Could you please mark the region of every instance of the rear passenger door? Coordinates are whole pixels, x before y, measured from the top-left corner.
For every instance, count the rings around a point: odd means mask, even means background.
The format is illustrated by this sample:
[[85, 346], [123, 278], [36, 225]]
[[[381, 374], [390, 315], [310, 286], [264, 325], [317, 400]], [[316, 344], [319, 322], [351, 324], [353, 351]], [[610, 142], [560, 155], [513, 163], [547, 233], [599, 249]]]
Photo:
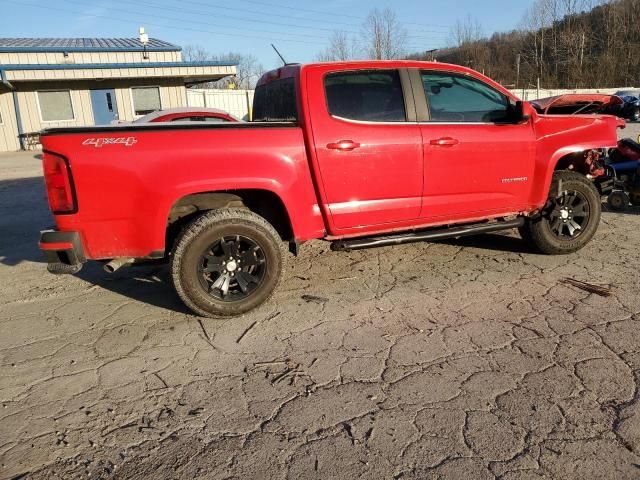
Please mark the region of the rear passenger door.
[[342, 233], [346, 230], [361, 231], [370, 226], [390, 224], [419, 218], [422, 200], [423, 162], [420, 130], [416, 122], [415, 110], [407, 71], [394, 69], [366, 70], [327, 72], [322, 75], [310, 75], [309, 91], [321, 93], [324, 98], [314, 98], [311, 118], [317, 164], [325, 202], [335, 228]]

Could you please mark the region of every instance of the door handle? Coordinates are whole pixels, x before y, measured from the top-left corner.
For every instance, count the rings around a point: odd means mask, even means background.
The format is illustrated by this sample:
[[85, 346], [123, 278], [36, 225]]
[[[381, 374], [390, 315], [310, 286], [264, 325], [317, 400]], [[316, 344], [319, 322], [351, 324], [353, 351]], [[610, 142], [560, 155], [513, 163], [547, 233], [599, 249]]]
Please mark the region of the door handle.
[[430, 142], [431, 145], [435, 146], [450, 147], [459, 144], [459, 140], [449, 137], [441, 137], [443, 138], [436, 139], [432, 139]]
[[328, 149], [334, 150], [347, 151], [351, 151], [360, 147], [360, 144], [351, 140], [341, 140], [334, 143], [329, 143], [327, 146]]

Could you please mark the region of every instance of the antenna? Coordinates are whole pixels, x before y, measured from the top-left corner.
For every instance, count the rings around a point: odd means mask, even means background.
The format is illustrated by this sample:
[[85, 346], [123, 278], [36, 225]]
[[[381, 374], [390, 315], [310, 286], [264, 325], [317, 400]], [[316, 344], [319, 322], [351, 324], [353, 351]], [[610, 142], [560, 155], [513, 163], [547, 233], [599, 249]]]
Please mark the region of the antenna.
[[284, 65], [284, 66], [288, 65], [288, 64], [284, 58], [278, 50], [273, 43], [271, 45], [274, 50], [279, 57], [282, 61]]

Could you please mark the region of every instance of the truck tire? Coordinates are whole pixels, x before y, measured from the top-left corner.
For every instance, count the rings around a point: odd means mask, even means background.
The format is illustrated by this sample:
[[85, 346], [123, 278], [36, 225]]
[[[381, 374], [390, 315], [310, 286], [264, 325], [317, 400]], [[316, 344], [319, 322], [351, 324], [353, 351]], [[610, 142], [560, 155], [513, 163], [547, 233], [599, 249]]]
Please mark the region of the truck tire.
[[584, 247], [593, 237], [598, 229], [601, 213], [601, 198], [594, 185], [583, 175], [568, 171], [559, 171], [554, 174], [548, 200], [539, 217], [527, 219], [524, 226], [520, 228], [520, 234], [525, 241], [540, 252], [552, 255], [567, 254], [575, 252]]
[[197, 218], [185, 228], [176, 243], [172, 253], [171, 266], [172, 279], [176, 290], [185, 305], [198, 315], [212, 318], [238, 316], [257, 307], [269, 299], [280, 280], [284, 258], [280, 237], [273, 227], [263, 218], [248, 210], [239, 208], [229, 208], [210, 211]]

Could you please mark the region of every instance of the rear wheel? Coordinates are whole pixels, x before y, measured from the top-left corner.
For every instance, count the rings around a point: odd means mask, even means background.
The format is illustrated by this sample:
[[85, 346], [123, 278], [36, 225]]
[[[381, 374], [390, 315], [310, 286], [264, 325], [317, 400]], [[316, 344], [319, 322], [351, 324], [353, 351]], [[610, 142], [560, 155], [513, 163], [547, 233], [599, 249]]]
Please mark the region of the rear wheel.
[[184, 231], [177, 242], [173, 252], [171, 268], [175, 289], [185, 304], [198, 315], [212, 317], [227, 317], [240, 315], [259, 306], [271, 296], [280, 279], [283, 262], [283, 256], [280, 238], [272, 226], [263, 218], [246, 209], [223, 209], [209, 212], [194, 220]]
[[554, 174], [548, 200], [539, 217], [532, 219], [527, 219], [525, 224], [520, 230], [521, 236], [536, 249], [547, 254], [567, 254], [575, 252], [582, 248], [592, 239], [596, 232], [600, 221], [601, 209], [600, 197], [594, 185], [584, 176], [575, 172], [559, 171]]

